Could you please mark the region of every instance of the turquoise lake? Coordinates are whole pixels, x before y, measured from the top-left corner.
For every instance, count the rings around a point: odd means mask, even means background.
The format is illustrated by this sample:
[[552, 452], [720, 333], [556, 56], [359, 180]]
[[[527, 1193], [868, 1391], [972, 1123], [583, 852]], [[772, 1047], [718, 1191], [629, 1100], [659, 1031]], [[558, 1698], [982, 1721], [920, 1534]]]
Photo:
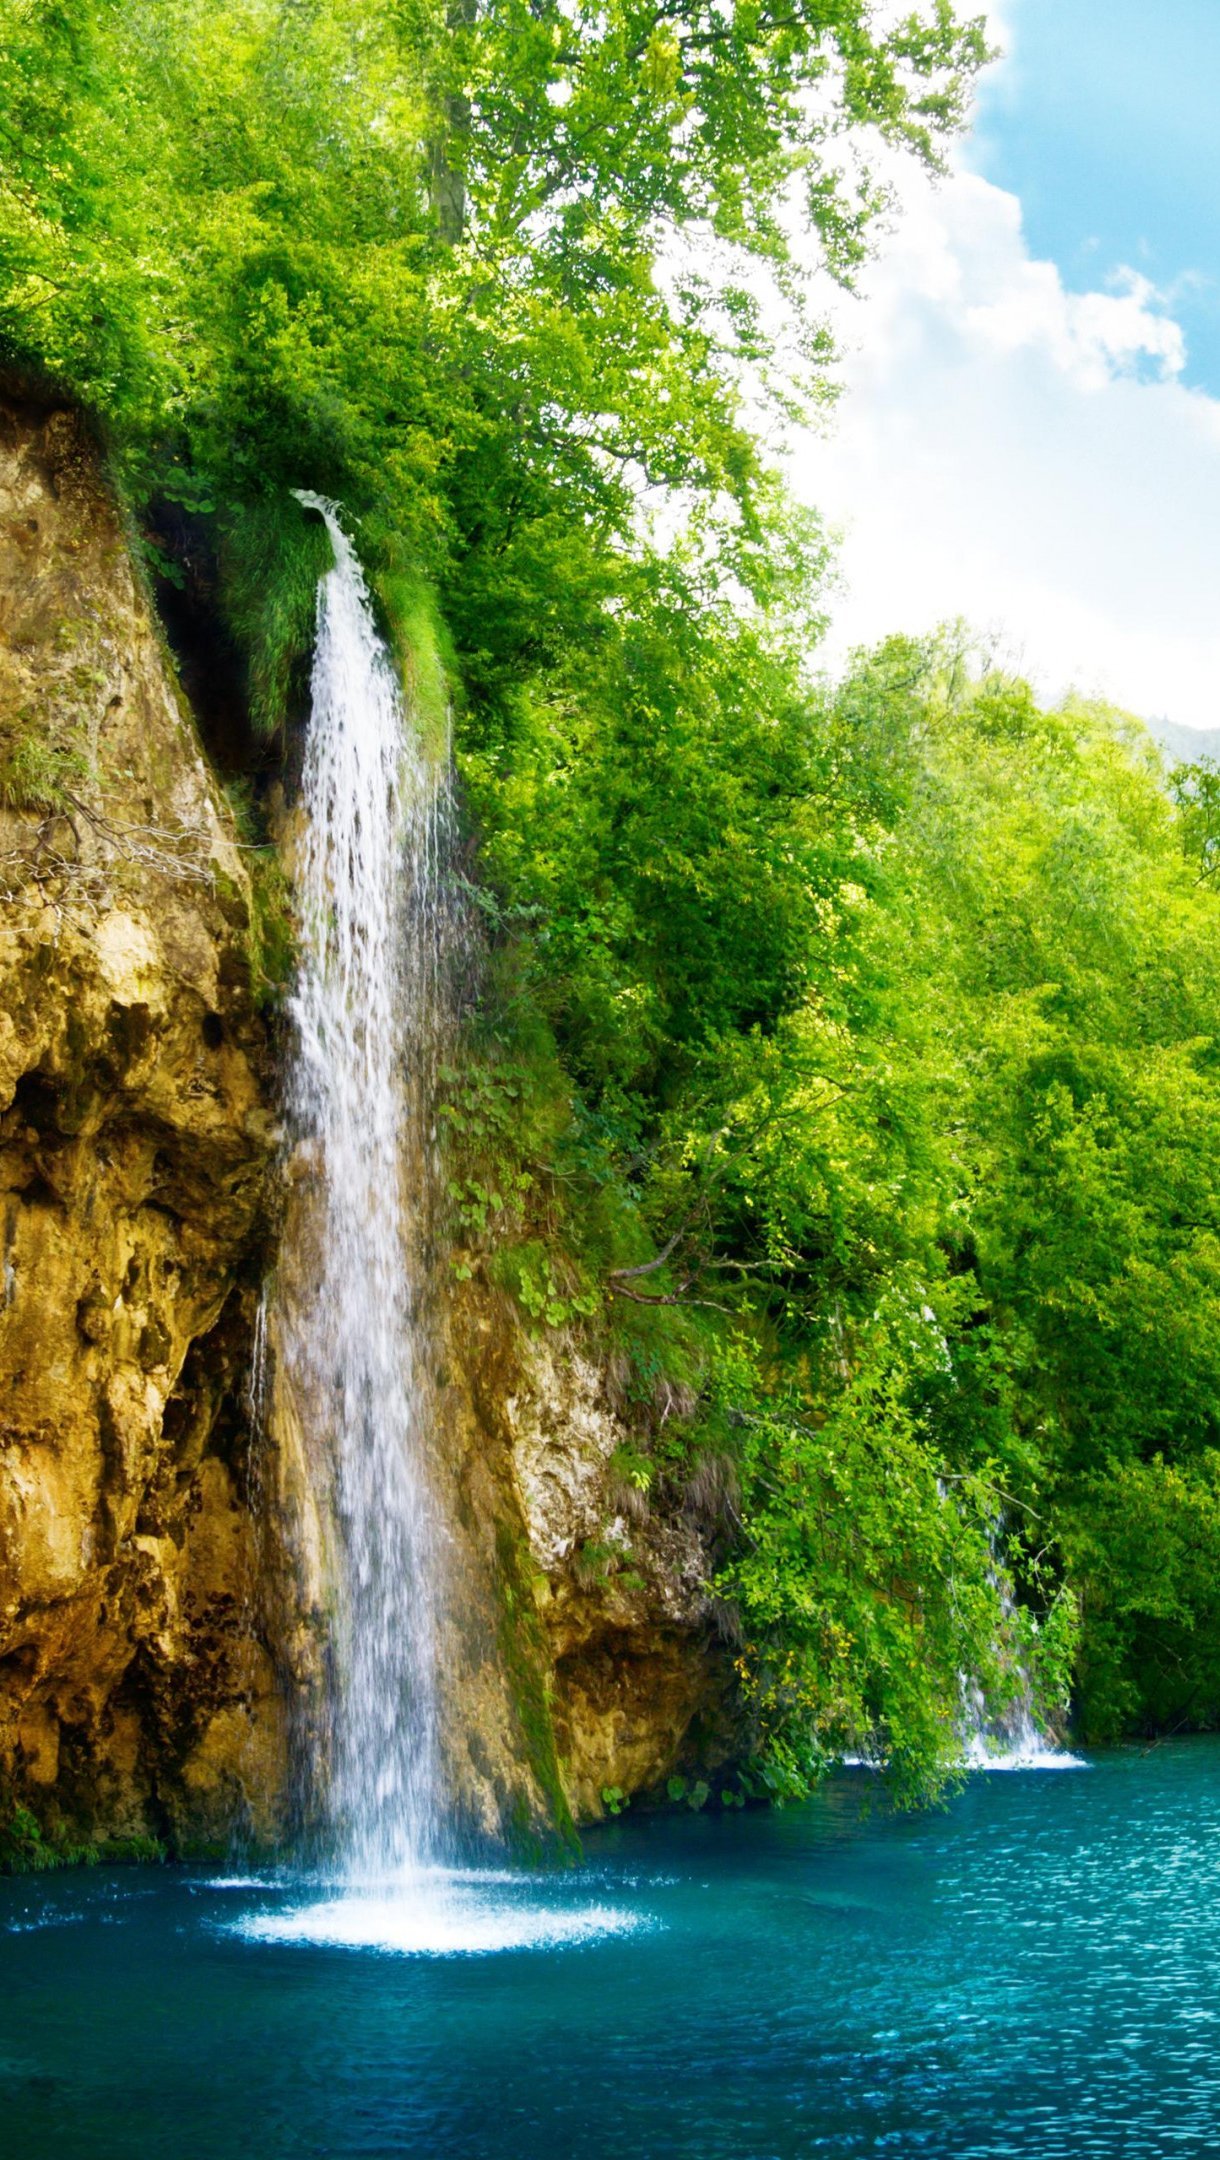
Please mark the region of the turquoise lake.
[[589, 1839], [587, 1865], [569, 1876], [450, 1876], [391, 1897], [339, 1900], [307, 1881], [166, 1869], [82, 1872], [0, 1883], [0, 2149], [13, 2160], [380, 2160], [399, 2155], [516, 2160], [796, 2160], [796, 2156], [931, 2155], [937, 2160], [1212, 2154], [1220, 2144], [1220, 1742], [1197, 1740], [1113, 1752], [1076, 1771], [977, 1774], [944, 1813], [897, 1819], [874, 1806], [867, 1774], [845, 1774], [806, 1808], [741, 1816], [625, 1817]]

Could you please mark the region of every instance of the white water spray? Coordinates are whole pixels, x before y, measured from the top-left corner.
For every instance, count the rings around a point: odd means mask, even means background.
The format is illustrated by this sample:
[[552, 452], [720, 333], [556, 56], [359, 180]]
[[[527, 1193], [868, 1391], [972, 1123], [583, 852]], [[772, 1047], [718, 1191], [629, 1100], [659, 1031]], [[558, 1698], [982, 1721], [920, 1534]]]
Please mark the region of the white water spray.
[[[969, 1770], [1007, 1771], [1075, 1769], [1085, 1767], [1081, 1759], [1067, 1751], [1045, 1732], [1037, 1720], [1033, 1688], [1024, 1663], [1017, 1666], [1014, 1698], [1000, 1716], [990, 1716], [982, 1688], [975, 1676], [961, 1676], [962, 1713], [960, 1731], [963, 1764]], [[1015, 1636], [1016, 1605], [998, 1554], [998, 1529], [991, 1539], [995, 1566], [992, 1579], [999, 1598], [1005, 1633]]]
[[963, 1687], [962, 1756], [966, 1769], [990, 1771], [1062, 1770], [1084, 1768], [1082, 1759], [1067, 1751], [1044, 1733], [1036, 1721], [1028, 1692], [1024, 1693], [1001, 1720], [989, 1720], [977, 1681]]
[[304, 831], [294, 870], [302, 950], [291, 1012], [296, 1034], [288, 1103], [298, 1142], [298, 1174], [308, 1180], [308, 1251], [288, 1273], [298, 1285], [280, 1315], [280, 1351], [289, 1384], [328, 1460], [337, 1539], [328, 1807], [332, 1840], [349, 1876], [383, 1876], [436, 1859], [441, 1819], [437, 1678], [443, 1546], [431, 1481], [426, 1275], [432, 1162], [430, 1097], [442, 1027], [440, 845], [446, 792], [409, 716], [373, 615], [361, 568], [332, 503], [302, 492], [297, 499], [324, 519], [336, 560], [319, 585], [311, 716], [302, 781]]
[[320, 583], [310, 726], [301, 790], [304, 829], [294, 868], [301, 941], [288, 1104], [294, 1132], [293, 1185], [270, 1320], [260, 1307], [251, 1388], [252, 1419], [263, 1394], [267, 1337], [275, 1339], [275, 1394], [297, 1426], [338, 1546], [327, 1571], [334, 1584], [327, 1816], [342, 1891], [243, 1919], [240, 1931], [255, 1940], [348, 1946], [433, 1956], [585, 1942], [638, 1926], [637, 1918], [602, 1901], [542, 1900], [526, 1881], [447, 1866], [439, 1685], [448, 1598], [445, 1539], [432, 1476], [434, 1338], [428, 1306], [438, 1168], [432, 1117], [438, 1066], [450, 1036], [460, 920], [445, 898], [451, 819], [447, 761], [434, 768], [412, 723], [372, 615], [363, 575], [332, 504], [305, 493], [297, 499], [324, 517], [336, 562]]

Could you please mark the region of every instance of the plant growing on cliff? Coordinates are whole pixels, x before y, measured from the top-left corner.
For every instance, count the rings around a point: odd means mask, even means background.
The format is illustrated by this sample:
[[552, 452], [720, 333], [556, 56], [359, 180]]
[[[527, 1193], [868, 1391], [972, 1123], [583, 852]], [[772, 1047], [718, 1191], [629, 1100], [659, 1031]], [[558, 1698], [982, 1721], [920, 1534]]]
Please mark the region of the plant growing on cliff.
[[42, 1873], [63, 1868], [104, 1863], [110, 1865], [145, 1865], [165, 1861], [166, 1847], [156, 1837], [139, 1835], [125, 1838], [81, 1841], [64, 1832], [49, 1836], [32, 1812], [26, 1807], [16, 1803], [0, 1827], [0, 1874]]
[[70, 809], [72, 796], [96, 777], [87, 728], [77, 719], [56, 725], [53, 715], [27, 710], [18, 714], [0, 734], [0, 803], [10, 809], [60, 815]]

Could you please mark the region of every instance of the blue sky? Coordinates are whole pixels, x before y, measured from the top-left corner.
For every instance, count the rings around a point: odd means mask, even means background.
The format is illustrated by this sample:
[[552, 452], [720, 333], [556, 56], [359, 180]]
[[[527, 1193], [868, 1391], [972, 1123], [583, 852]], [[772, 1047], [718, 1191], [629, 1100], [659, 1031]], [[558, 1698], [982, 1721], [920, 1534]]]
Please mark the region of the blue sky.
[[940, 184], [896, 169], [900, 211], [854, 301], [826, 294], [844, 354], [844, 392], [830, 425], [793, 445], [793, 480], [843, 536], [827, 665], [894, 630], [927, 631], [962, 617], [1052, 698], [1071, 688], [1189, 727], [1220, 726], [1220, 172], [1220, 0], [991, 0], [994, 29], [1007, 51], [983, 83], [976, 125]]
[[1008, 0], [1002, 32], [1009, 53], [985, 82], [968, 163], [1021, 202], [1030, 251], [1055, 261], [1071, 289], [1087, 291], [1119, 263], [1137, 268], [1169, 296], [1187, 341], [1186, 381], [1220, 392], [1220, 0]]

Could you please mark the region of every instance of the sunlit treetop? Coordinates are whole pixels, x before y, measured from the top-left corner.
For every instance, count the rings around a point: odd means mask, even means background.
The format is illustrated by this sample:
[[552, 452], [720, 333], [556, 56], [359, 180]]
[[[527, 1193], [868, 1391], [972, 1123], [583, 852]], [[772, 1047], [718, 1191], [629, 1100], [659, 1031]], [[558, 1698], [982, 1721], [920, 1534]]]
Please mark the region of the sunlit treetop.
[[[765, 375], [769, 344], [747, 262], [762, 257], [786, 294], [789, 331], [800, 308], [796, 255], [850, 278], [884, 198], [867, 162], [882, 139], [931, 162], [963, 115], [971, 78], [986, 55], [981, 21], [960, 21], [944, 0], [900, 18], [863, 0], [796, 0], [744, 5], [616, 0], [601, 8], [512, 0], [407, 0], [372, 6], [348, 0], [0, 0], [0, 348], [49, 372], [90, 401], [120, 439], [190, 438], [193, 459], [235, 485], [234, 456], [278, 486], [285, 465], [430, 540], [464, 520], [465, 457], [517, 469], [544, 459], [553, 496], [626, 532], [640, 479], [751, 498], [761, 467], [740, 411], [740, 365]], [[826, 344], [808, 324], [804, 342], [814, 381], [825, 373]], [[801, 203], [819, 245], [799, 240]]]

